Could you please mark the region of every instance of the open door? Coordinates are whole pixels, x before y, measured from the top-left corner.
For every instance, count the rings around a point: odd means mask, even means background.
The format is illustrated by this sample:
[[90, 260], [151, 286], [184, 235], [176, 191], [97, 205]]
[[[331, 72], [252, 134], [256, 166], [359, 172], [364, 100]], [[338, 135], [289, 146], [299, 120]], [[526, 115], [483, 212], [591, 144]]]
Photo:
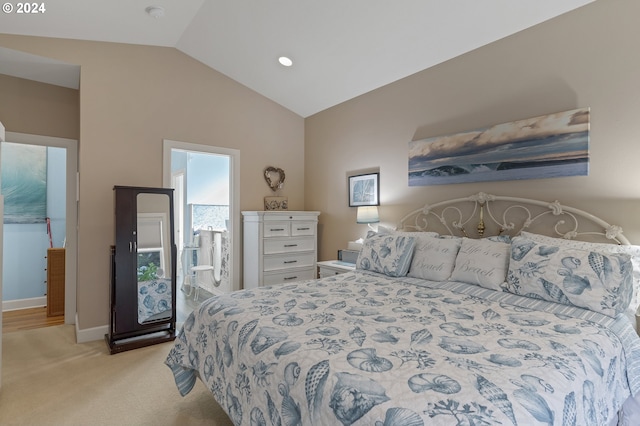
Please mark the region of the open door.
[[[0, 221], [0, 306], [2, 306], [2, 275], [3, 253], [3, 221]], [[0, 311], [0, 389], [2, 385], [1, 381], [2, 373], [2, 315]], [[0, 217], [4, 217], [4, 199], [2, 194], [0, 192]], [[0, 142], [5, 141], [5, 128], [0, 121]], [[0, 153], [1, 156], [1, 150]]]
[[[240, 241], [239, 187], [240, 181], [240, 150], [168, 140], [166, 138], [163, 142], [163, 185], [167, 188], [178, 184], [184, 191], [176, 190], [179, 197], [182, 210], [177, 228], [182, 228], [184, 232], [179, 236], [182, 240], [180, 259], [184, 261], [183, 273], [188, 273], [191, 265], [186, 260], [190, 259], [188, 250], [194, 249], [194, 238], [191, 234], [197, 227], [194, 221], [193, 207], [203, 207], [202, 211], [207, 211], [206, 207], [217, 207], [190, 200], [191, 193], [188, 188], [194, 189], [193, 193], [198, 193], [197, 182], [209, 182], [213, 175], [220, 177], [222, 182], [220, 186], [207, 188], [204, 192], [215, 193], [224, 186], [228, 204], [227, 221], [217, 222], [222, 216], [203, 214], [196, 214], [195, 216], [217, 217], [214, 221], [216, 225], [211, 228], [212, 233], [222, 228], [226, 229], [225, 242], [219, 245], [228, 257], [225, 270], [229, 275], [220, 281], [228, 284], [218, 286], [218, 282], [215, 272], [205, 278], [215, 282], [211, 285], [222, 292], [227, 292], [239, 289]], [[208, 157], [216, 157], [226, 164], [226, 167], [215, 170], [207, 167], [198, 169], [202, 174], [196, 171], [197, 167], [193, 164], [189, 167], [182, 167], [179, 159], [186, 152], [187, 164], [190, 158], [193, 163], [204, 161]], [[178, 171], [184, 169], [184, 175], [180, 178]], [[204, 278], [196, 275], [193, 280]], [[224, 168], [224, 179], [220, 174]], [[190, 169], [194, 174], [187, 173]]]
[[[77, 191], [78, 169], [77, 165], [78, 157], [78, 142], [74, 140], [52, 137], [9, 132], [5, 134], [3, 126], [0, 130], [0, 142], [12, 142], [61, 148], [65, 149], [65, 180], [63, 184], [66, 188], [65, 212], [66, 230], [65, 236], [66, 244], [65, 269], [65, 324], [75, 324], [76, 314], [76, 288], [77, 254]], [[0, 220], [0, 307], [3, 303], [3, 284], [2, 280], [4, 259], [3, 255], [4, 235], [4, 198], [0, 193], [0, 216], [3, 220]], [[2, 317], [0, 314], [0, 376], [1, 378], [2, 348]]]

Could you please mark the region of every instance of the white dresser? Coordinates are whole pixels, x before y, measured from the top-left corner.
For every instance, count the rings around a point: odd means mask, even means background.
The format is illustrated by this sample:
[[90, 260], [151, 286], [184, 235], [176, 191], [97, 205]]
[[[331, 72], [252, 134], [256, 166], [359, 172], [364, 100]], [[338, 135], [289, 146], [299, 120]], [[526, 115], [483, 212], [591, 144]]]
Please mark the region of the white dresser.
[[317, 223], [320, 212], [314, 211], [243, 211], [243, 260], [244, 264], [243, 273], [244, 288], [248, 289], [276, 284], [316, 278], [317, 258]]

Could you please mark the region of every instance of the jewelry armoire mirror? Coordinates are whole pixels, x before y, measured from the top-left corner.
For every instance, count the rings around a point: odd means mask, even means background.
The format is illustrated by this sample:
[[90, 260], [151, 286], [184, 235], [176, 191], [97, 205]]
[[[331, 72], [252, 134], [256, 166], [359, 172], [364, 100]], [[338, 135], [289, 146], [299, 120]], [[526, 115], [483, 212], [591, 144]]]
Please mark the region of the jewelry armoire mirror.
[[175, 339], [176, 319], [176, 248], [174, 236], [173, 189], [115, 186], [115, 246], [112, 246], [111, 290], [110, 299], [110, 333], [105, 335], [111, 354]]

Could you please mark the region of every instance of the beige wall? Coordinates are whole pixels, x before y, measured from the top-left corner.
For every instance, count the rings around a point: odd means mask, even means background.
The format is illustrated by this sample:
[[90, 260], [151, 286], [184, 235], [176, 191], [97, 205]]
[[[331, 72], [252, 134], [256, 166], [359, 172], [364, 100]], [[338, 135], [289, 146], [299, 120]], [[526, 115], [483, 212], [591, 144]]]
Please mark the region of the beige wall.
[[0, 74], [0, 119], [4, 124], [7, 130], [13, 132], [51, 136], [79, 140], [79, 91], [76, 90]]
[[[347, 242], [366, 234], [367, 226], [355, 224], [356, 209], [347, 207], [347, 175], [369, 168], [379, 168], [381, 183], [381, 221], [394, 224], [406, 213], [425, 204], [481, 191], [553, 201], [558, 199], [566, 204], [594, 212], [610, 222], [621, 225], [632, 243], [640, 244], [640, 73], [640, 27], [637, 22], [640, 11], [638, 0], [600, 0], [587, 6], [414, 75], [307, 118], [305, 124], [305, 208], [320, 211], [320, 260], [332, 259]], [[470, 184], [408, 187], [408, 141], [482, 128], [491, 125], [573, 109], [591, 106], [590, 176], [534, 180]]]
[[[640, 51], [636, 46], [640, 31], [635, 18], [640, 15], [640, 3], [635, 0], [600, 0], [585, 7], [322, 112], [305, 120], [174, 49], [0, 35], [1, 46], [81, 65], [79, 138], [80, 142], [80, 173], [78, 311], [80, 329], [102, 326], [108, 323], [108, 248], [113, 242], [113, 185], [161, 186], [162, 182], [162, 138], [240, 149], [241, 153], [241, 210], [261, 209], [262, 197], [271, 194], [262, 177], [262, 170], [269, 165], [283, 168], [287, 175], [285, 190], [291, 209], [320, 210], [320, 260], [330, 259], [349, 241], [364, 235], [367, 227], [355, 224], [355, 209], [347, 206], [347, 175], [377, 169], [381, 172], [381, 221], [394, 224], [405, 212], [426, 203], [481, 191], [551, 200], [558, 198], [568, 204], [591, 211], [624, 227], [631, 241], [640, 245], [640, 169], [637, 165], [640, 106]], [[591, 107], [591, 171], [588, 177], [423, 187], [407, 187], [407, 142], [580, 107]], [[61, 130], [20, 127], [3, 117], [7, 110], [0, 109], [0, 117], [9, 131], [69, 137], [75, 123]], [[0, 84], [3, 99], [8, 89]]]
[[[0, 46], [50, 58], [81, 66], [79, 129], [79, 157], [80, 183], [77, 310], [80, 330], [103, 326], [108, 323], [109, 278], [109, 246], [114, 243], [113, 185], [162, 186], [162, 140], [167, 139], [237, 149], [241, 152], [241, 192], [240, 205], [242, 210], [261, 209], [263, 197], [272, 194], [261, 175], [265, 167], [271, 165], [286, 170], [287, 178], [283, 194], [288, 196], [291, 209], [304, 209], [304, 119], [297, 115], [172, 48], [0, 35]], [[9, 132], [42, 133], [36, 128], [12, 128], [11, 122], [0, 117]]]

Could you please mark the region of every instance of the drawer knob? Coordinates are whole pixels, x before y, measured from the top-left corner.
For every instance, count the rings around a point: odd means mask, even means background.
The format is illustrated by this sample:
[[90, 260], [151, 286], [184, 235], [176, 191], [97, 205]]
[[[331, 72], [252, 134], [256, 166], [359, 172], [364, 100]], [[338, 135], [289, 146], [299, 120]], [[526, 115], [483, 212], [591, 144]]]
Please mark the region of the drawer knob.
[[284, 231], [284, 228], [271, 228], [270, 231]]
[[285, 264], [288, 264], [297, 263], [297, 260], [292, 260], [288, 261], [284, 261]]
[[299, 245], [295, 244], [285, 244], [284, 247], [296, 247]]
[[298, 278], [297, 276], [294, 276], [290, 277], [284, 277], [285, 282], [286, 281], [290, 280], [294, 280]]

